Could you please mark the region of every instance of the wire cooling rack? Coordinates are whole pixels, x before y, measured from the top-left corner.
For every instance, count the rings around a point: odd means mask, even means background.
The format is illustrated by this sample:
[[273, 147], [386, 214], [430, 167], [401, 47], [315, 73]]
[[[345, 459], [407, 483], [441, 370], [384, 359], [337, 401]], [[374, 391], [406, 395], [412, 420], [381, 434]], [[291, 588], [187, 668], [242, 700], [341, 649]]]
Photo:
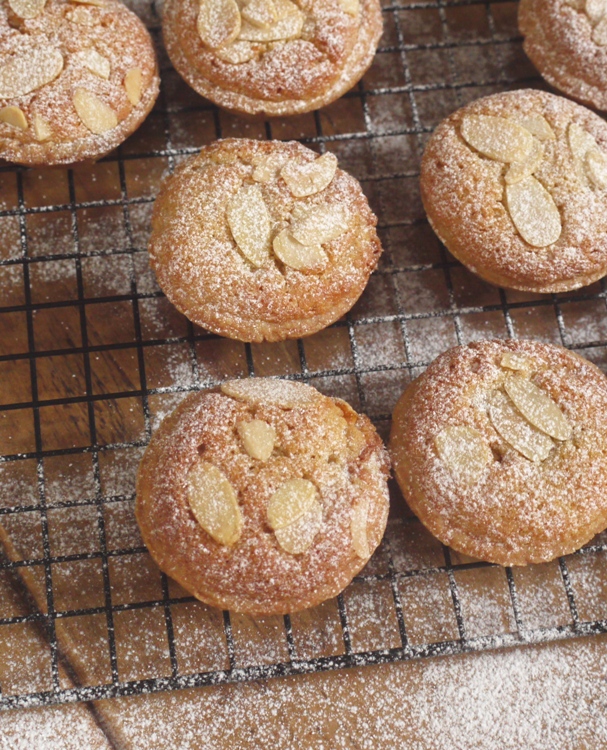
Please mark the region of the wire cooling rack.
[[[7, 165], [0, 166], [0, 516], [6, 555], [0, 561], [0, 707], [9, 708], [93, 699], [373, 664], [607, 632], [607, 536], [600, 536], [576, 554], [546, 565], [510, 570], [474, 561], [443, 547], [403, 510], [397, 491], [386, 540], [365, 570], [340, 597], [306, 613], [256, 620], [206, 608], [156, 570], [140, 540], [133, 517], [133, 484], [138, 459], [158, 421], [188, 392], [240, 375], [279, 375], [309, 382], [367, 412], [386, 437], [390, 413], [404, 386], [447, 347], [477, 338], [523, 336], [553, 341], [578, 351], [604, 367], [607, 362], [607, 321], [604, 282], [572, 294], [541, 296], [501, 290], [485, 285], [452, 260], [425, 223], [417, 188], [419, 160], [427, 135], [444, 116], [474, 98], [507, 88], [542, 85], [523, 53], [516, 27], [516, 2], [465, 2], [384, 4], [385, 33], [373, 68], [350, 94], [321, 112], [273, 122], [244, 121], [219, 111], [190, 91], [165, 62], [160, 101], [141, 131], [99, 164], [70, 170], [27, 170]], [[168, 305], [149, 272], [145, 250], [151, 207], [160, 177], [204, 142], [231, 135], [298, 139], [319, 151], [334, 150], [342, 166], [360, 179], [376, 213], [386, 253], [360, 302], [345, 319], [311, 338], [282, 344], [246, 345], [218, 338], [192, 325]], [[159, 38], [158, 12], [154, 4], [141, 3], [135, 8]]]

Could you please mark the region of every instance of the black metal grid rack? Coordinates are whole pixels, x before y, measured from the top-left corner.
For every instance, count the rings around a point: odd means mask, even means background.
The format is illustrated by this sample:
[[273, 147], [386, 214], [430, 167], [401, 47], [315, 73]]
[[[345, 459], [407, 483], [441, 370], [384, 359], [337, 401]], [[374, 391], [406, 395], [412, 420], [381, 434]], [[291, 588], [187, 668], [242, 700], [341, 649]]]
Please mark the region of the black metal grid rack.
[[[285, 616], [274, 634], [281, 648], [241, 657], [242, 634], [227, 611], [219, 621], [218, 641], [225, 654], [224, 665], [192, 669], [181, 656], [175, 608], [197, 604], [158, 573], [158, 595], [120, 598], [116, 594], [115, 566], [145, 556], [145, 548], [120, 536], [113, 513], [131, 509], [133, 457], [148, 442], [158, 413], [179, 396], [235, 374], [271, 374], [300, 379], [344, 396], [368, 413], [385, 435], [391, 409], [403, 386], [444, 349], [476, 337], [529, 336], [555, 341], [605, 365], [607, 361], [606, 286], [601, 283], [572, 294], [539, 297], [494, 289], [473, 278], [434, 240], [425, 223], [417, 189], [418, 162], [426, 137], [441, 118], [467, 101], [490, 92], [542, 83], [521, 52], [513, 2], [405, 2], [401, 5], [384, 3], [385, 34], [374, 66], [360, 84], [336, 105], [290, 122], [245, 123], [220, 112], [187, 90], [167, 64], [158, 106], [141, 132], [95, 167], [51, 173], [0, 166], [0, 374], [8, 387], [0, 412], [0, 521], [15, 545], [11, 559], [0, 558], [0, 575], [31, 572], [30, 591], [43, 593], [29, 610], [0, 610], [0, 644], [7, 650], [20, 627], [38, 626], [44, 636], [42, 679], [31, 686], [11, 680], [10, 664], [0, 668], [0, 707], [7, 708], [86, 700], [442, 655], [607, 632], [607, 539], [599, 537], [573, 556], [523, 573], [467, 560], [427, 538], [415, 520], [395, 521], [376, 559], [333, 604], [338, 637], [314, 655], [302, 618]], [[158, 175], [195, 150], [197, 143], [232, 134], [282, 138], [297, 137], [316, 150], [334, 150], [344, 167], [360, 179], [378, 216], [386, 254], [358, 307], [324, 334], [277, 348], [225, 343], [172, 313], [150, 277], [145, 260], [145, 229]], [[128, 665], [129, 649], [121, 646], [121, 619], [142, 612], [161, 623], [162, 655], [134, 673]], [[77, 666], [79, 644], [73, 635], [64, 642], [58, 631], [68, 621], [102, 622], [98, 646], [108, 665], [107, 678], [83, 680]], [[80, 566], [99, 577], [99, 599], [73, 608], [56, 582]], [[89, 518], [89, 533], [63, 544], [55, 535], [55, 520], [64, 511]], [[57, 494], [69, 463], [87, 465], [85, 481]], [[109, 353], [121, 375], [103, 384], [102, 365]], [[153, 5], [142, 8], [154, 35], [159, 36], [158, 13]], [[79, 386], [67, 395], [57, 372], [69, 371]], [[168, 377], [159, 362], [169, 354], [178, 363]], [[109, 321], [109, 334], [95, 323], [99, 319]], [[137, 377], [123, 375], [130, 366]], [[118, 435], [110, 424], [124, 426]]]

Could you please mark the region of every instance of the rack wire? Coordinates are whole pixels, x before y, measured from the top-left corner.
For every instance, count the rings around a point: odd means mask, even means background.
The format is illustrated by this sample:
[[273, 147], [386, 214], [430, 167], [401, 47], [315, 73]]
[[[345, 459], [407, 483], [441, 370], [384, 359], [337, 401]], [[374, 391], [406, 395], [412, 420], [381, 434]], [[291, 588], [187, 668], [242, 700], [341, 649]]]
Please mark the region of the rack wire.
[[[0, 166], [0, 454], [0, 521], [7, 554], [0, 559], [0, 584], [16, 595], [0, 598], [0, 650], [13, 655], [0, 666], [0, 708], [11, 708], [79, 701], [461, 653], [607, 632], [607, 536], [600, 536], [576, 554], [547, 565], [512, 571], [469, 559], [433, 541], [414, 518], [396, 513], [384, 542], [369, 565], [341, 596], [310, 613], [256, 621], [206, 609], [152, 566], [134, 528], [132, 484], [137, 460], [161, 415], [181, 396], [236, 375], [277, 375], [302, 380], [348, 400], [368, 414], [385, 436], [391, 410], [404, 385], [449, 346], [485, 336], [529, 336], [557, 342], [604, 365], [607, 361], [606, 289], [604, 281], [572, 294], [538, 296], [493, 289], [468, 274], [433, 237], [424, 220], [417, 187], [419, 159], [429, 132], [451, 110], [483, 94], [515, 87], [543, 85], [523, 55], [516, 27], [516, 3], [463, 1], [384, 4], [385, 33], [374, 66], [359, 85], [334, 106], [290, 121], [251, 123], [222, 113], [192, 93], [166, 64], [159, 104], [138, 134], [96, 166], [52, 172]], [[380, 266], [357, 307], [339, 323], [309, 339], [277, 345], [242, 345], [220, 339], [192, 325], [169, 307], [150, 275], [145, 256], [146, 227], [159, 176], [208, 141], [230, 135], [298, 139], [318, 151], [332, 150], [363, 185], [378, 216], [385, 252]], [[158, 41], [158, 8], [145, 4], [137, 6]]]

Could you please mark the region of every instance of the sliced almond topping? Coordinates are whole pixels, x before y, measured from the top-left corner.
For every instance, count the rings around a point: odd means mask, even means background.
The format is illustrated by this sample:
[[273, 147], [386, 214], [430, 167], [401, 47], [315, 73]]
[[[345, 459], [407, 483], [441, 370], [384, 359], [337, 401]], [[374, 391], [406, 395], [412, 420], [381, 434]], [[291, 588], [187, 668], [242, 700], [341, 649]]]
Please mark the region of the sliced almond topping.
[[241, 29], [241, 16], [237, 3], [233, 0], [201, 0], [197, 24], [198, 33], [203, 43], [212, 49], [218, 48], [231, 43], [238, 37]]
[[517, 411], [509, 397], [500, 392], [495, 392], [489, 409], [489, 413], [492, 424], [501, 437], [523, 456], [534, 462], [538, 463], [547, 458], [554, 445], [550, 437], [533, 426]]
[[263, 420], [256, 419], [246, 422], [240, 422], [237, 427], [238, 432], [241, 438], [243, 445], [249, 456], [255, 459], [263, 461], [267, 461], [273, 452], [276, 440], [276, 433], [274, 428], [270, 424]]
[[26, 19], [33, 19], [41, 13], [45, 6], [47, 0], [9, 0], [9, 5], [15, 14], [21, 18]]
[[11, 99], [23, 96], [38, 89], [57, 78], [63, 69], [63, 56], [57, 49], [46, 46], [38, 46], [25, 52], [11, 57], [5, 64], [0, 67], [0, 99]]
[[274, 0], [274, 4], [276, 9], [277, 15], [277, 19], [280, 20], [291, 14], [297, 14], [299, 10], [298, 6], [291, 0]]
[[528, 356], [506, 350], [503, 355], [500, 363], [501, 367], [512, 370], [530, 373], [537, 369], [535, 362]]
[[247, 62], [255, 57], [255, 52], [250, 42], [242, 41], [237, 41], [230, 44], [215, 49], [214, 51], [217, 57], [226, 62], [232, 64], [241, 64]]
[[28, 130], [28, 125], [27, 120], [23, 112], [19, 107], [13, 106], [8, 106], [0, 109], [0, 121], [1, 121], [13, 127], [23, 130]]
[[286, 265], [296, 270], [314, 273], [321, 273], [328, 263], [327, 255], [319, 245], [304, 245], [292, 237], [289, 229], [285, 229], [274, 238], [273, 245], [274, 252], [279, 259]]
[[275, 153], [257, 155], [253, 160], [254, 170], [252, 176], [255, 181], [263, 183], [267, 183], [276, 179], [278, 173], [282, 168], [288, 158], [285, 154]]
[[505, 175], [505, 180], [507, 184], [515, 184], [530, 176], [539, 168], [544, 156], [544, 145], [538, 140], [533, 138], [533, 147], [527, 158], [524, 162], [512, 162]]
[[86, 4], [95, 6], [100, 7], [104, 7], [105, 5], [105, 0], [71, 0], [71, 2], [74, 2], [80, 4]]
[[266, 378], [248, 378], [228, 381], [221, 385], [221, 389], [226, 395], [253, 405], [272, 405], [285, 409], [289, 409], [309, 406], [321, 397], [320, 393], [313, 388], [305, 384], [291, 381]]
[[138, 105], [141, 99], [143, 84], [143, 77], [141, 69], [137, 68], [132, 68], [126, 74], [124, 80], [124, 85], [126, 93], [130, 103], [134, 106]]
[[556, 242], [561, 235], [562, 227], [559, 211], [551, 195], [534, 176], [529, 176], [518, 183], [506, 185], [506, 195], [508, 211], [516, 228], [526, 242], [535, 247], [546, 247]]
[[366, 492], [353, 507], [352, 512], [350, 526], [352, 538], [352, 545], [357, 556], [362, 559], [367, 560], [371, 555], [367, 530], [369, 506], [369, 497]]
[[360, 5], [359, 0], [340, 0], [340, 4], [345, 12], [355, 17], [358, 16], [360, 9]]
[[262, 195], [261, 188], [257, 185], [248, 185], [240, 188], [230, 202], [227, 213], [228, 223], [234, 239], [242, 254], [256, 267], [262, 267], [270, 256], [272, 223], [269, 212]]
[[293, 11], [281, 17], [279, 12], [279, 19], [268, 28], [259, 28], [243, 20], [239, 37], [240, 39], [253, 42], [268, 43], [276, 41], [285, 41], [296, 38], [301, 34], [305, 20], [305, 16], [297, 7], [293, 5]]
[[315, 500], [308, 511], [297, 521], [287, 526], [275, 530], [275, 537], [282, 549], [291, 554], [301, 554], [307, 551], [312, 545], [322, 525], [322, 508], [319, 502]]
[[594, 186], [603, 190], [607, 189], [607, 158], [604, 153], [597, 148], [592, 148], [586, 155], [585, 163], [586, 173], [589, 179]]
[[37, 140], [41, 142], [48, 140], [52, 135], [52, 131], [48, 122], [37, 114], [33, 115], [33, 126], [35, 135]]
[[519, 120], [519, 123], [533, 135], [541, 141], [556, 141], [556, 134], [546, 119], [543, 115], [532, 115]]
[[313, 483], [305, 479], [297, 478], [284, 482], [270, 498], [267, 509], [267, 519], [270, 526], [273, 530], [282, 529], [296, 522], [306, 514], [318, 500], [319, 494], [317, 489]]
[[519, 375], [514, 375], [506, 379], [504, 386], [507, 393], [516, 407], [521, 413], [532, 425], [548, 435], [559, 440], [566, 440], [572, 437], [572, 428], [559, 407], [548, 394], [529, 380]]
[[94, 20], [91, 14], [86, 8], [82, 7], [77, 7], [71, 12], [70, 16], [70, 20], [75, 23], [85, 26], [90, 27], [94, 25]]
[[476, 429], [464, 425], [445, 427], [435, 438], [435, 446], [439, 456], [450, 472], [455, 475], [458, 482], [467, 486], [472, 486], [480, 479], [486, 468], [493, 460], [493, 455], [489, 446], [484, 438]]
[[485, 156], [501, 162], [524, 162], [533, 146], [533, 138], [530, 132], [519, 124], [511, 120], [501, 117], [481, 115], [469, 115], [463, 118], [461, 129], [462, 134], [467, 143]]
[[597, 46], [607, 46], [607, 18], [603, 18], [593, 30], [592, 35], [592, 39]]
[[80, 63], [94, 74], [107, 80], [110, 77], [111, 67], [110, 61], [92, 48], [84, 50], [80, 51], [76, 56]]
[[187, 495], [190, 506], [198, 523], [217, 542], [223, 545], [232, 545], [237, 542], [241, 535], [243, 522], [242, 515], [238, 502], [236, 493], [225, 474], [212, 464], [200, 460], [190, 468], [187, 478]]
[[585, 9], [588, 16], [593, 23], [597, 23], [607, 12], [607, 0], [586, 0]]
[[117, 115], [109, 106], [93, 93], [83, 88], [77, 88], [73, 96], [73, 104], [80, 118], [85, 126], [94, 134], [100, 135], [112, 129], [118, 124]]
[[267, 29], [278, 20], [278, 14], [273, 0], [250, 0], [241, 12], [242, 18], [257, 28]]
[[587, 153], [590, 149], [597, 148], [597, 143], [593, 136], [576, 123], [572, 122], [569, 126], [568, 131], [568, 139], [571, 150], [574, 157], [581, 162], [583, 162]]
[[281, 170], [281, 175], [287, 184], [292, 194], [297, 197], [305, 197], [322, 191], [331, 183], [335, 175], [338, 161], [334, 154], [328, 152], [312, 162], [300, 163], [295, 159], [290, 159]]
[[305, 245], [323, 245], [339, 237], [348, 229], [349, 219], [349, 212], [345, 206], [339, 205], [322, 205], [314, 206], [306, 213], [292, 223], [291, 228], [291, 234], [297, 241]]

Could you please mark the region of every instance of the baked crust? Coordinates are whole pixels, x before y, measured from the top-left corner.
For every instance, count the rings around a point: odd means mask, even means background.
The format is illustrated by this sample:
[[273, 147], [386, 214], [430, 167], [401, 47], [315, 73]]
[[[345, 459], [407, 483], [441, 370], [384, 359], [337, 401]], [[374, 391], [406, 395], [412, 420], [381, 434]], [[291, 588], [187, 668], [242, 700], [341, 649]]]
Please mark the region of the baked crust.
[[518, 21], [520, 33], [525, 37], [523, 47], [526, 53], [544, 78], [552, 85], [575, 99], [601, 110], [607, 110], [607, 46], [600, 46], [593, 41], [593, 24], [583, 8], [576, 9], [565, 0], [520, 0]]
[[[0, 157], [25, 165], [58, 165], [98, 159], [118, 146], [141, 124], [154, 105], [159, 91], [159, 80], [156, 59], [150, 35], [138, 17], [117, 0], [100, 0], [94, 4], [49, 0], [42, 11], [33, 19], [20, 19], [5, 1], [0, 7], [0, 68], [18, 57], [25, 59], [41, 49], [60, 53], [63, 59], [62, 71], [54, 79], [26, 94], [0, 99], [0, 108], [14, 106], [22, 111], [27, 122], [27, 130], [0, 121]], [[85, 125], [76, 109], [73, 97], [79, 88], [90, 92], [115, 113], [117, 124], [101, 134], [95, 134]], [[127, 73], [135, 68], [141, 71], [140, 99], [134, 104], [129, 98], [124, 83]], [[96, 74], [85, 64], [85, 55], [92, 51], [109, 62], [108, 77]], [[49, 129], [42, 139], [34, 126], [36, 118], [41, 118]]]
[[[604, 419], [607, 402], [607, 380], [597, 367], [574, 353], [557, 346], [524, 340], [476, 342], [444, 352], [404, 393], [394, 411], [390, 447], [395, 475], [411, 509], [438, 539], [464, 554], [502, 565], [522, 565], [544, 562], [577, 550], [607, 526], [607, 430]], [[572, 440], [556, 441], [546, 460], [536, 463], [523, 456], [501, 437], [488, 414], [491, 395], [502, 388], [509, 371], [500, 365], [505, 352], [521, 355], [535, 363], [529, 378], [555, 401], [573, 429]], [[478, 431], [494, 455], [476, 483], [471, 486], [461, 483], [440, 457], [435, 440], [446, 427], [464, 425]]]
[[[367, 532], [370, 555], [380, 542], [386, 526], [388, 510], [387, 478], [389, 465], [385, 448], [367, 417], [356, 414], [344, 401], [325, 397], [309, 386], [300, 385], [309, 401], [290, 408], [279, 402], [285, 380], [255, 379], [266, 383], [268, 397], [254, 403], [229, 396], [217, 388], [190, 395], [160, 425], [143, 457], [138, 474], [136, 516], [146, 545], [160, 568], [206, 604], [254, 615], [283, 614], [310, 607], [338, 594], [367, 563], [354, 552], [351, 529], [352, 508], [363, 498], [368, 498]], [[187, 474], [193, 464], [201, 458], [220, 469], [236, 491], [243, 518], [242, 534], [233, 546], [222, 545], [209, 535], [196, 520], [187, 497]], [[281, 547], [268, 523], [267, 510], [269, 498], [283, 482], [302, 477], [312, 482], [318, 490], [323, 516], [322, 525], [311, 547], [301, 554], [290, 554]], [[244, 448], [237, 429], [238, 423], [262, 419], [276, 431], [276, 449], [265, 462], [251, 457]]]
[[[229, 139], [213, 143], [177, 169], [161, 189], [154, 208], [149, 249], [151, 261], [161, 287], [172, 303], [193, 322], [218, 334], [245, 341], [275, 341], [309, 335], [334, 322], [352, 307], [363, 291], [381, 253], [381, 246], [375, 230], [376, 220], [357, 181], [338, 168], [330, 184], [324, 190], [304, 198], [296, 198], [278, 173], [270, 182], [260, 183], [253, 181], [254, 161], [270, 156], [300, 164], [312, 163], [319, 155], [296, 142], [260, 141], [244, 139]], [[227, 221], [227, 206], [243, 185], [259, 185], [272, 222], [273, 237], [292, 221], [294, 211], [320, 206], [344, 206], [349, 217], [347, 230], [324, 246], [329, 262], [321, 272], [309, 273], [287, 267], [271, 253], [265, 266], [255, 268], [238, 249]]]
[[359, 13], [354, 17], [345, 11], [338, 0], [301, 0], [297, 4], [306, 17], [304, 28], [298, 37], [287, 41], [253, 44], [254, 58], [237, 64], [227, 62], [202, 42], [197, 30], [197, 20], [200, 4], [197, 0], [167, 0], [163, 12], [163, 35], [167, 51], [173, 65], [192, 88], [218, 105], [229, 110], [256, 116], [282, 116], [301, 113], [317, 109], [339, 98], [359, 81], [372, 62], [383, 30], [381, 8], [378, 0], [361, 0]]
[[[504, 287], [543, 293], [569, 291], [589, 284], [607, 274], [607, 206], [605, 190], [591, 185], [579, 173], [568, 141], [568, 127], [574, 122], [594, 138], [603, 155], [607, 155], [607, 124], [599, 117], [585, 108], [558, 96], [534, 90], [520, 90], [486, 97], [460, 109], [440, 124], [428, 142], [421, 165], [421, 195], [431, 226], [452, 254], [472, 271], [493, 284]], [[546, 247], [533, 247], [518, 233], [506, 206], [504, 177], [507, 165], [486, 157], [471, 147], [461, 135], [462, 121], [468, 115], [487, 115], [521, 121], [527, 117], [541, 115], [549, 124], [557, 140], [544, 143], [544, 156], [534, 176], [550, 194], [560, 214], [562, 230], [557, 241]]]

